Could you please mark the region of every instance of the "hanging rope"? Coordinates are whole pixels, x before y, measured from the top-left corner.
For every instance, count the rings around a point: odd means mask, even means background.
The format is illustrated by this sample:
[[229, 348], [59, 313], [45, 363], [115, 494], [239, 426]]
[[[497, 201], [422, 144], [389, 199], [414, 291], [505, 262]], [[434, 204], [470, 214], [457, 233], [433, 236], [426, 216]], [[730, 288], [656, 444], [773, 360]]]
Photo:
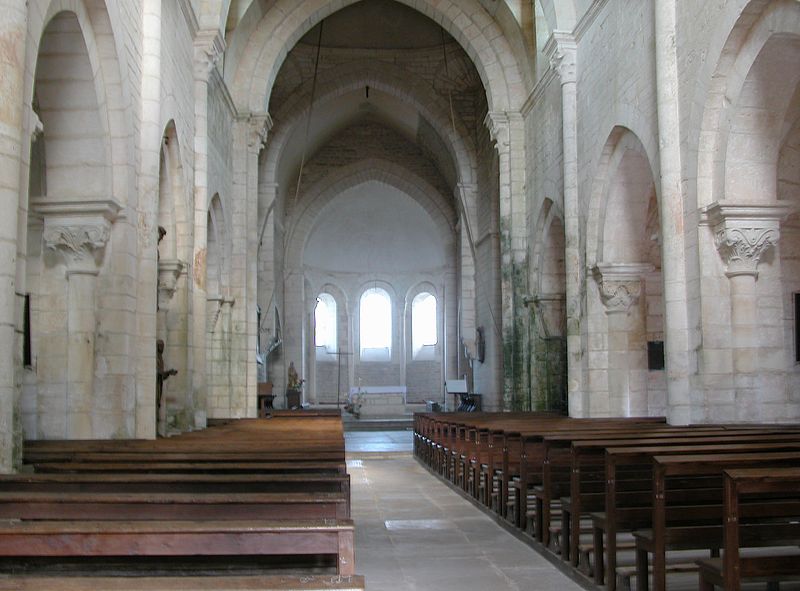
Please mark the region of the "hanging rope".
[[306, 159], [310, 132], [310, 128], [312, 117], [317, 83], [321, 51], [321, 43], [324, 24], [324, 20], [321, 20], [319, 28], [318, 41], [315, 61], [315, 65], [310, 98], [309, 110], [306, 124], [303, 148], [296, 187], [295, 198], [295, 203], [299, 196], [303, 172]]

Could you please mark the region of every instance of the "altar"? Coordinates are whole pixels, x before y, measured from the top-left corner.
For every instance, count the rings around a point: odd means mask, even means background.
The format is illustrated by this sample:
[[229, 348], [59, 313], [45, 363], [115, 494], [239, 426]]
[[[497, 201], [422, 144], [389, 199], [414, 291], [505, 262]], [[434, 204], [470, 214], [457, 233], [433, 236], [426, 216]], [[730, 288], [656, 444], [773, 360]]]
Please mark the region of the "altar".
[[371, 418], [401, 416], [406, 414], [407, 386], [362, 386], [350, 388], [349, 399], [351, 404], [358, 408], [358, 415], [362, 418]]

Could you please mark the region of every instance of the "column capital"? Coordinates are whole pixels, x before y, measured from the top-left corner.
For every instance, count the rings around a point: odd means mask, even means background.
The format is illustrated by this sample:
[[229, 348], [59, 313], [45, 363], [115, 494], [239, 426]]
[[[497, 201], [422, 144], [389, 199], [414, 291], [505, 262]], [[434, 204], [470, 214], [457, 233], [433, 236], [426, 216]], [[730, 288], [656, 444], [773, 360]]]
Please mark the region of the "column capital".
[[67, 275], [78, 273], [87, 274], [98, 274], [106, 245], [110, 237], [112, 224], [122, 207], [114, 199], [92, 200], [54, 200], [50, 198], [42, 198], [33, 201], [32, 208], [35, 212], [43, 216], [44, 222], [43, 239], [47, 248], [57, 252], [63, 257], [67, 267]]
[[791, 207], [779, 203], [763, 204], [729, 204], [714, 202], [703, 211], [703, 223], [711, 227], [714, 237], [715, 245], [723, 261], [727, 267], [726, 276], [731, 277], [741, 275], [749, 275], [758, 278], [757, 266], [775, 246], [780, 238], [780, 224], [792, 211]]
[[177, 288], [177, 281], [182, 272], [188, 267], [185, 262], [178, 259], [162, 259], [158, 261], [158, 301], [160, 309], [166, 308], [174, 295]]
[[273, 121], [269, 113], [264, 112], [262, 113], [249, 113], [241, 118], [248, 125], [247, 138], [248, 148], [256, 152], [260, 152], [267, 142], [268, 134], [273, 126]]
[[550, 37], [543, 48], [544, 55], [549, 59], [551, 68], [558, 74], [562, 85], [569, 83], [575, 83], [577, 79], [577, 42], [574, 35], [570, 32], [562, 31], [553, 31]]
[[211, 73], [217, 66], [223, 55], [226, 48], [224, 37], [221, 31], [217, 30], [201, 30], [196, 35], [194, 41], [194, 74], [195, 80], [203, 81], [207, 82]]
[[654, 269], [653, 265], [645, 263], [598, 263], [592, 270], [593, 276], [599, 287], [601, 299], [606, 309], [607, 314], [620, 313], [628, 313], [632, 307], [638, 304], [641, 293], [641, 284], [643, 276]]
[[507, 153], [510, 149], [512, 128], [524, 125], [524, 119], [521, 113], [516, 111], [492, 111], [487, 113], [484, 122], [499, 153]]

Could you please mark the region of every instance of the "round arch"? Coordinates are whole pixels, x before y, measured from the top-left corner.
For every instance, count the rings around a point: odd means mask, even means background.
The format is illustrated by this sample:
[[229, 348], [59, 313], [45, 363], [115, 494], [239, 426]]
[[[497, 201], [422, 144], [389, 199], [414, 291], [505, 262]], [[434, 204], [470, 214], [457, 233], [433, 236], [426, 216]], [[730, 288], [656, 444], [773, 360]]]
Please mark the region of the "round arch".
[[[437, 22], [460, 43], [475, 65], [485, 88], [490, 111], [509, 111], [521, 109], [528, 93], [520, 65], [507, 57], [515, 54], [498, 24], [487, 17], [478, 0], [445, 1], [423, 0], [398, 0]], [[233, 78], [232, 93], [237, 104], [253, 113], [266, 110], [274, 81], [288, 53], [304, 34], [332, 13], [358, 0], [343, 0], [336, 2], [296, 2], [292, 0], [277, 0], [274, 6], [264, 15], [247, 40]]]
[[602, 152], [597, 168], [592, 187], [586, 225], [586, 262], [589, 267], [593, 267], [596, 263], [602, 261], [604, 238], [604, 229], [606, 225], [607, 202], [613, 177], [629, 151], [635, 151], [640, 153], [647, 163], [647, 169], [651, 180], [655, 186], [657, 203], [661, 201], [658, 189], [658, 184], [654, 182], [657, 177], [652, 159], [637, 135], [627, 127], [616, 126], [609, 135]]
[[752, 0], [742, 11], [726, 40], [715, 68], [709, 75], [710, 82], [705, 99], [700, 132], [700, 146], [697, 162], [697, 205], [703, 207], [725, 199], [725, 181], [728, 149], [732, 128], [731, 107], [737, 105], [751, 69], [764, 48], [775, 36], [788, 35], [800, 35], [800, 4], [792, 0]]
[[[36, 9], [29, 8], [28, 35], [26, 54], [26, 73], [24, 95], [25, 107], [30, 110], [33, 100], [36, 70], [43, 33], [54, 17], [63, 12], [73, 13], [76, 17], [83, 36], [92, 70], [96, 74], [94, 83], [101, 125], [108, 139], [107, 144], [108, 161], [111, 174], [111, 195], [124, 206], [127, 202], [129, 191], [129, 163], [134, 160], [128, 156], [131, 147], [128, 141], [130, 137], [130, 112], [123, 98], [126, 94], [126, 79], [122, 74], [123, 69], [117, 40], [113, 30], [109, 11], [112, 7], [107, 6], [105, 0], [38, 0]], [[111, 138], [124, 138], [126, 141], [112, 141]], [[123, 116], [111, 116], [120, 112]], [[29, 129], [25, 132], [29, 134], [33, 131]]]

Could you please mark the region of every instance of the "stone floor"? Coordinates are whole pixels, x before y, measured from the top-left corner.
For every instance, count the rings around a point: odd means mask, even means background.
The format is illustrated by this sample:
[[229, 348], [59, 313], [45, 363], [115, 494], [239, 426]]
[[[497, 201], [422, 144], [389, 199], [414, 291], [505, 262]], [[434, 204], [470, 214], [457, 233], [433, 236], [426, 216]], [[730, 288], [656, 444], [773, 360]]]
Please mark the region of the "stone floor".
[[356, 526], [356, 555], [357, 573], [365, 575], [368, 591], [539, 591], [578, 591], [582, 588], [572, 581], [530, 547], [520, 541], [422, 467], [411, 455], [411, 432], [346, 433], [348, 469], [352, 479], [352, 511]]

